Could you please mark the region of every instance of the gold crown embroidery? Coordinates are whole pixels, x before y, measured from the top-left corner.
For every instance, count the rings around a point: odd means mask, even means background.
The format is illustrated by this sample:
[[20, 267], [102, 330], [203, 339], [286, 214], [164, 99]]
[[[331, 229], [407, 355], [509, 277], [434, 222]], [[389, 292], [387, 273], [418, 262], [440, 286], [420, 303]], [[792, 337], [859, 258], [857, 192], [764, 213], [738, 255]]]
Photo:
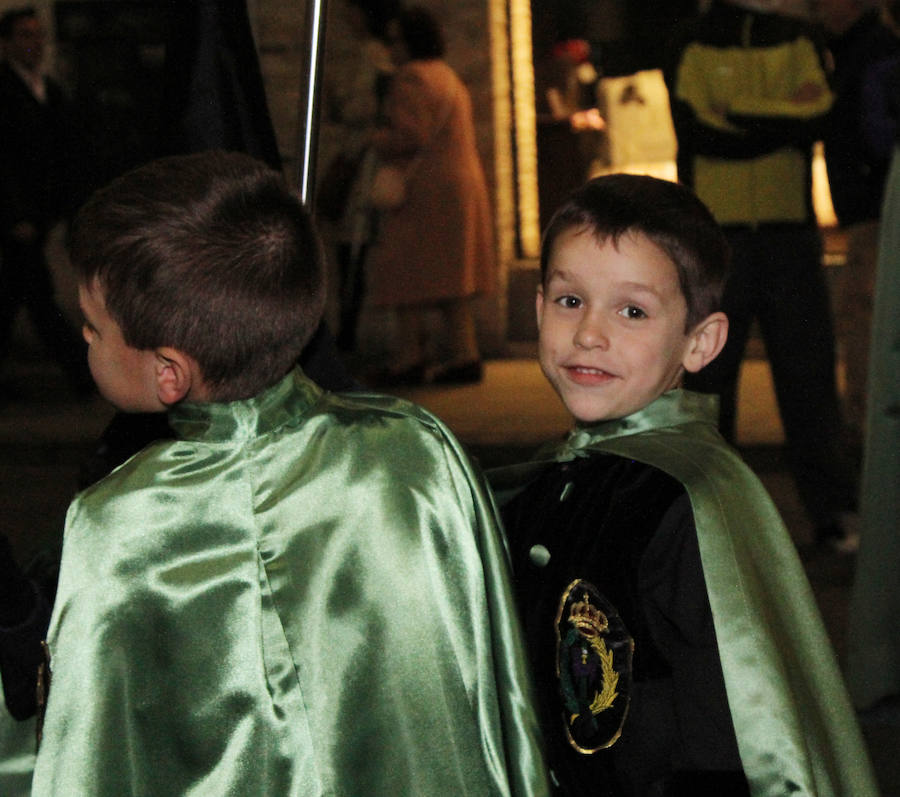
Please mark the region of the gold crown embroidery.
[[[605, 614], [591, 604], [589, 593], [583, 592], [583, 600], [572, 604], [568, 621], [588, 640], [591, 647], [597, 654], [600, 660], [603, 677], [603, 689], [596, 692], [589, 708], [592, 714], [596, 715], [610, 708], [618, 696], [617, 688], [619, 677], [613, 666], [613, 652], [608, 649], [601, 635], [608, 629], [608, 620]], [[581, 652], [583, 665], [587, 662], [588, 651], [585, 647]], [[578, 717], [577, 713], [570, 716], [570, 724]]]

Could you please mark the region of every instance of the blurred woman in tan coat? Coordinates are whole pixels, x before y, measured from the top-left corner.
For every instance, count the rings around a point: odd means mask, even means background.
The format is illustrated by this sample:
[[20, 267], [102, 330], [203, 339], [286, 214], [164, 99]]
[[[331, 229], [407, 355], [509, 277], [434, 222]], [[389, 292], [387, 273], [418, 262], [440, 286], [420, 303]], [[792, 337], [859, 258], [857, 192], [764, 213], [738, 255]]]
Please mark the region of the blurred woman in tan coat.
[[[387, 126], [377, 129], [374, 142], [384, 165], [396, 168], [404, 176], [405, 194], [399, 206], [382, 211], [378, 238], [367, 265], [370, 301], [375, 307], [396, 309], [400, 350], [385, 383], [474, 382], [481, 379], [482, 369], [475, 329], [472, 300], [475, 295], [492, 290], [495, 277], [495, 256], [490, 208], [483, 169], [476, 149], [470, 94], [460, 79], [443, 59], [444, 39], [438, 22], [426, 10], [414, 8], [402, 12], [388, 27], [389, 45], [397, 68], [386, 103]], [[447, 355], [437, 363], [430, 361], [431, 344], [426, 323], [426, 312], [438, 309], [446, 327]]]

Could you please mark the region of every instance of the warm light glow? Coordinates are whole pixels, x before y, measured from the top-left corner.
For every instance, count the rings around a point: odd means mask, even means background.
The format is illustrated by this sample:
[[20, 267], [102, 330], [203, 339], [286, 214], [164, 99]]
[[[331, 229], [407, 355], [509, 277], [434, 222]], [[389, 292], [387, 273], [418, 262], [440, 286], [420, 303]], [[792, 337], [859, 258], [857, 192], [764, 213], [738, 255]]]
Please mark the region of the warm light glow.
[[538, 207], [536, 123], [531, 11], [530, 0], [510, 0], [511, 66], [512, 64], [518, 196], [519, 230], [523, 257], [538, 257], [540, 248], [540, 229]]
[[[533, 258], [539, 254], [540, 236], [538, 209], [537, 158], [533, 59], [531, 32], [531, 13], [529, 0], [491, 0], [489, 7], [491, 37], [495, 132], [495, 173], [497, 188], [497, 218], [499, 254], [506, 263], [520, 257]], [[522, 252], [516, 252], [516, 231]]]
[[832, 227], [837, 225], [837, 220], [832, 203], [824, 155], [824, 148], [821, 142], [817, 142], [815, 146], [812, 164], [812, 189], [814, 210], [820, 227]]
[[498, 252], [502, 263], [508, 263], [515, 258], [516, 224], [514, 180], [514, 167], [512, 155], [512, 97], [509, 68], [509, 24], [506, 0], [491, 0], [489, 7], [489, 23], [491, 54], [494, 125], [494, 166], [496, 189], [496, 221]]

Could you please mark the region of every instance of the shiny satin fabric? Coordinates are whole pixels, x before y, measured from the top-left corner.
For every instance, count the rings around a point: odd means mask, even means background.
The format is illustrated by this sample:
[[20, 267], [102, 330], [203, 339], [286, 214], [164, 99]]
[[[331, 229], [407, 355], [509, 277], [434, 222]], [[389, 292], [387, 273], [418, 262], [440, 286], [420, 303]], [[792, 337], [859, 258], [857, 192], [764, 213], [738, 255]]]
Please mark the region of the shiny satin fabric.
[[3, 705], [2, 685], [0, 685], [0, 797], [29, 797], [31, 790], [31, 781], [35, 757], [35, 720], [15, 721]]
[[900, 557], [900, 536], [897, 532], [900, 513], [900, 354], [900, 227], [900, 146], [894, 152], [883, 207], [872, 327], [869, 369], [866, 442], [861, 494], [861, 507], [863, 527], [850, 606], [856, 632], [848, 639], [848, 669], [851, 695], [859, 709], [872, 708], [882, 699], [900, 695], [900, 584], [896, 573]]
[[764, 487], [716, 431], [717, 398], [674, 389], [627, 418], [576, 428], [565, 442], [543, 453], [535, 463], [497, 470], [488, 475], [499, 496], [520, 489], [542, 460], [564, 461], [595, 452], [609, 452], [657, 467], [683, 483], [690, 497], [728, 695], [741, 758], [754, 797], [878, 797], [874, 777], [834, 654], [793, 543]]
[[58, 597], [49, 634], [53, 678], [33, 795], [153, 795], [544, 795], [548, 790], [495, 509], [479, 477], [441, 423], [412, 404], [384, 397], [325, 395], [298, 371], [252, 401], [180, 406], [170, 416], [179, 440], [153, 444], [76, 499], [68, 513]]

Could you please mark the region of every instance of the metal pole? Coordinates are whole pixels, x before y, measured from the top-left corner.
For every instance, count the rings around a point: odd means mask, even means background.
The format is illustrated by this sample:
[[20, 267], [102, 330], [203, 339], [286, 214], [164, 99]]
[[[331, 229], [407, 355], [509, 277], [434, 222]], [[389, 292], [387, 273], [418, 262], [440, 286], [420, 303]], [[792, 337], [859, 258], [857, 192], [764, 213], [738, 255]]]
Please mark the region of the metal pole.
[[305, 38], [308, 44], [308, 56], [301, 79], [300, 130], [300, 158], [298, 180], [300, 198], [309, 209], [313, 210], [316, 169], [316, 161], [318, 134], [319, 99], [321, 88], [321, 75], [324, 52], [324, 35], [327, 6], [327, 0], [307, 0], [305, 20]]

